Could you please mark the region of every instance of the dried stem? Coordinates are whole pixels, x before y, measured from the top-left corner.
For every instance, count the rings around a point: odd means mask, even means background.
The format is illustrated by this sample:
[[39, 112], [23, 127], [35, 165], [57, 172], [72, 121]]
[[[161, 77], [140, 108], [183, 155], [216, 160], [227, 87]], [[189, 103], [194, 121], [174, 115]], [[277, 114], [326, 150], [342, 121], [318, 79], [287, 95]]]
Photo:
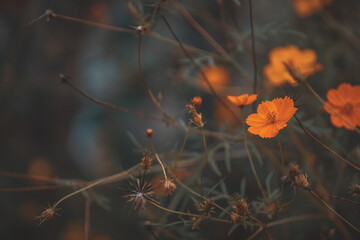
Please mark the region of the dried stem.
[[239, 108], [241, 109], [241, 114], [243, 122], [243, 127], [244, 143], [245, 149], [248, 156], [249, 162], [254, 176], [256, 180], [258, 186], [265, 201], [266, 202], [268, 202], [266, 195], [263, 189], [259, 178], [256, 172], [253, 161], [251, 155], [251, 154], [248, 148], [246, 133], [245, 125], [245, 121], [243, 112], [243, 108]]
[[138, 168], [138, 167], [142, 165], [140, 163], [130, 168], [126, 171], [106, 177], [94, 181], [87, 186], [82, 188], [67, 195], [62, 198], [53, 205], [54, 210], [62, 201], [63, 201], [86, 190], [93, 188], [93, 187], [105, 184], [111, 183], [122, 180], [128, 176], [129, 176], [130, 172], [131, 172]]
[[[181, 148], [178, 154], [177, 155], [176, 161], [175, 162], [174, 169], [177, 169], [177, 162], [182, 158], [182, 154], [184, 150], [189, 136], [191, 126], [190, 128], [190, 125], [188, 125], [185, 135], [183, 143]], [[203, 133], [202, 131], [201, 133]]]
[[335, 156], [357, 170], [360, 171], [360, 168], [356, 166], [355, 165], [344, 158], [342, 157], [327, 146], [314, 136], [307, 130], [305, 128], [299, 119], [296, 115], [294, 115], [295, 119], [296, 119], [300, 126], [303, 130], [303, 131], [317, 142], [323, 147], [326, 149]]
[[324, 204], [328, 209], [343, 221], [356, 231], [359, 232], [360, 232], [360, 230], [357, 228], [343, 217], [338, 213], [326, 202], [318, 195], [317, 194], [315, 191], [311, 190], [310, 189], [311, 194]]
[[90, 223], [90, 214], [91, 198], [89, 192], [86, 192], [85, 210], [85, 216], [84, 237], [85, 240], [89, 240]]
[[203, 194], [203, 176], [204, 170], [206, 166], [208, 163], [208, 154], [207, 147], [206, 143], [205, 136], [203, 129], [203, 127], [200, 128], [200, 129], [202, 133], [203, 144], [204, 146], [205, 156], [205, 160], [203, 165], [201, 169], [200, 180], [200, 190], [202, 196]]
[[186, 56], [190, 59], [190, 60], [199, 70], [201, 75], [207, 84], [209, 88], [212, 93], [216, 98], [219, 102], [232, 116], [236, 122], [240, 125], [241, 125], [241, 121], [239, 121], [238, 117], [220, 96], [218, 95], [208, 79], [205, 73], [201, 67], [187, 51], [182, 43], [176, 35], [172, 28], [167, 20], [164, 15], [161, 15], [165, 23], [169, 29], [172, 35], [176, 40]]
[[141, 39], [142, 33], [138, 34], [138, 64], [140, 76], [145, 87], [150, 97], [154, 104], [161, 113], [165, 119], [170, 120], [172, 119], [167, 115], [165, 111], [155, 97], [152, 92], [149, 86], [146, 81], [142, 71], [141, 58]]
[[[280, 138], [281, 137], [277, 136], [278, 144], [280, 153], [281, 165], [281, 176], [282, 178], [285, 174], [284, 161], [284, 154], [280, 140]], [[280, 204], [282, 203], [283, 197], [284, 187], [284, 183], [282, 180], [281, 187]]]
[[154, 154], [157, 160], [161, 166], [164, 176], [165, 180], [169, 179], [167, 177], [167, 175], [165, 169], [165, 168], [157, 153], [155, 152]]
[[[149, 115], [139, 112], [118, 106], [107, 102], [105, 102], [95, 98], [84, 91], [78, 88], [68, 77], [61, 73], [60, 77], [63, 83], [65, 83], [76, 91], [90, 100], [105, 107], [120, 111], [129, 113], [137, 116], [156, 121], [163, 122], [175, 127], [183, 129], [184, 127], [180, 123], [176, 122], [173, 120], [161, 118], [155, 116]], [[233, 138], [233, 139], [238, 141], [242, 141], [242, 140], [239, 136], [227, 133], [208, 131], [210, 130], [204, 130], [204, 133], [208, 136], [210, 136], [220, 138]], [[200, 130], [194, 127], [190, 127], [190, 130], [198, 134], [202, 134]]]
[[253, 63], [254, 73], [254, 80], [253, 91], [256, 95], [257, 91], [257, 65], [255, 47], [255, 39], [254, 32], [253, 15], [252, 4], [252, 0], [249, 0], [249, 4], [250, 20], [251, 38], [252, 59]]

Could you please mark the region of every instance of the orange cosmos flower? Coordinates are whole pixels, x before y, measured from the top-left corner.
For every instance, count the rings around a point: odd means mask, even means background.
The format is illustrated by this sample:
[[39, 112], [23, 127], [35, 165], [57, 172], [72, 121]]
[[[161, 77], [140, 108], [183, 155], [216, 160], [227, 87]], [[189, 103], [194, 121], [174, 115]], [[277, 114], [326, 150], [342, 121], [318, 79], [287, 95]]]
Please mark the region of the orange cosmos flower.
[[238, 106], [239, 107], [243, 107], [251, 104], [256, 101], [258, 95], [256, 94], [250, 94], [252, 95], [246, 94], [241, 94], [243, 95], [235, 96], [227, 96], [227, 99], [232, 103]]
[[296, 12], [299, 16], [304, 18], [322, 9], [323, 7], [331, 4], [333, 0], [294, 0], [293, 3], [294, 8]]
[[270, 138], [276, 136], [280, 130], [286, 127], [288, 122], [298, 109], [294, 107], [294, 101], [290, 97], [286, 96], [285, 98], [276, 98], [271, 101], [267, 101], [263, 102], [258, 106], [257, 111], [259, 113], [250, 114], [246, 120], [246, 122], [249, 126], [248, 131], [253, 134], [258, 135], [263, 138]]
[[360, 85], [353, 86], [348, 83], [341, 83], [337, 89], [330, 89], [327, 93], [327, 104], [343, 118], [347, 121], [343, 120], [339, 117], [325, 104], [324, 107], [325, 111], [330, 114], [330, 119], [333, 125], [338, 128], [343, 127], [349, 130], [354, 130], [356, 126], [360, 126]]
[[[230, 75], [228, 71], [225, 67], [221, 66], [210, 66], [210, 65], [202, 69], [206, 77], [214, 89], [220, 89], [226, 86], [230, 81]], [[199, 83], [206, 89], [209, 90], [208, 84], [207, 83], [202, 74], [199, 71], [198, 76]]]
[[269, 64], [265, 66], [264, 70], [264, 74], [269, 81], [273, 84], [277, 86], [283, 85], [287, 82], [293, 85], [297, 85], [298, 83], [290, 74], [286, 68], [285, 64], [290, 67], [293, 71], [302, 75], [306, 77], [313, 74], [317, 71], [319, 71], [323, 68], [321, 64], [316, 63], [317, 58], [316, 54], [313, 50], [309, 49], [300, 50], [297, 46], [290, 45], [285, 47], [279, 47], [272, 50], [269, 54]]

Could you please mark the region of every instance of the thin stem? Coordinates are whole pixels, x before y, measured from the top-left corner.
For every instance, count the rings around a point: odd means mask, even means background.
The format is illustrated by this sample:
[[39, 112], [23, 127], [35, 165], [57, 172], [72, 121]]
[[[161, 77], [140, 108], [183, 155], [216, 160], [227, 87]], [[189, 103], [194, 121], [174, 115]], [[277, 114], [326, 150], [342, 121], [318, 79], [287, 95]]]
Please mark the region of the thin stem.
[[290, 205], [295, 201], [296, 197], [296, 187], [294, 184], [293, 189], [293, 197], [292, 198], [289, 202], [285, 203], [283, 205], [282, 204], [280, 208], [286, 207]]
[[330, 198], [331, 198], [339, 200], [348, 202], [358, 205], [360, 205], [360, 202], [355, 201], [348, 199], [336, 196], [337, 195], [326, 195]]
[[176, 40], [186, 56], [187, 56], [194, 65], [198, 68], [203, 79], [204, 79], [213, 95], [214, 95], [219, 102], [219, 103], [223, 105], [226, 110], [230, 113], [236, 122], [240, 125], [241, 125], [241, 121], [239, 121], [238, 117], [226, 103], [216, 92], [212, 85], [208, 79], [204, 71], [201, 67], [187, 51], [182, 43], [176, 35], [172, 28], [167, 20], [164, 15], [161, 15], [164, 21], [172, 35]]
[[[156, 121], [166, 123], [175, 127], [183, 129], [183, 125], [171, 119], [167, 119], [161, 118], [154, 116], [148, 115], [143, 113], [128, 109], [109, 103], [100, 100], [95, 98], [84, 91], [80, 89], [66, 76], [62, 74], [61, 73], [60, 77], [62, 81], [76, 91], [90, 100], [105, 107], [120, 111], [129, 113], [137, 116]], [[243, 140], [238, 138], [238, 136], [232, 134], [217, 132], [210, 131], [208, 130], [204, 130], [204, 133], [208, 136], [210, 136], [220, 138], [232, 138], [236, 137], [236, 140], [241, 141]], [[201, 134], [200, 130], [194, 127], [190, 127], [191, 131], [197, 133], [197, 134]]]
[[[72, 188], [77, 185], [51, 185], [47, 186], [41, 186], [31, 187], [13, 188], [0, 188], [0, 192], [16, 192], [39, 191], [56, 190], [61, 189]], [[82, 184], [77, 184], [80, 185], [84, 185]]]
[[[199, 194], [183, 183], [179, 180], [175, 178], [175, 181], [184, 188], [191, 193], [197, 196], [206, 201], [209, 199], [204, 196], [200, 194]], [[230, 215], [230, 213], [225, 209], [216, 203], [214, 201], [213, 204], [215, 206], [227, 214]]]
[[175, 162], [174, 169], [177, 169], [177, 165], [178, 161], [182, 158], [182, 154], [185, 148], [188, 138], [190, 131], [190, 127], [191, 129], [190, 125], [188, 125], [184, 139], [182, 146], [178, 154], [177, 155], [176, 161]]
[[[280, 138], [281, 137], [277, 136], [278, 144], [280, 153], [281, 165], [281, 176], [282, 178], [285, 174], [284, 163], [284, 154], [280, 140]], [[280, 204], [282, 203], [283, 197], [284, 187], [284, 183], [282, 180], [281, 187]]]
[[167, 175], [165, 169], [165, 168], [157, 153], [154, 153], [157, 160], [161, 166], [164, 176], [165, 180], [169, 179], [167, 177]]
[[307, 130], [305, 128], [299, 119], [296, 115], [294, 115], [295, 119], [296, 119], [300, 126], [303, 130], [303, 131], [317, 142], [323, 147], [326, 149], [335, 156], [349, 165], [359, 171], [360, 171], [360, 168], [356, 166], [355, 165], [344, 158], [342, 157], [327, 146], [314, 136]]
[[227, 55], [226, 51], [222, 48], [220, 44], [219, 44], [201, 27], [187, 11], [177, 0], [173, 0], [173, 3], [175, 6], [179, 11], [191, 24], [210, 44], [217, 51], [222, 55], [226, 56]]
[[254, 72], [254, 80], [253, 91], [256, 95], [257, 91], [257, 65], [255, 47], [255, 39], [254, 32], [253, 15], [252, 4], [252, 0], [249, 0], [249, 4], [250, 20], [251, 38], [252, 57]]
[[331, 106], [324, 101], [317, 93], [308, 83], [306, 80], [304, 81], [303, 81], [305, 85], [312, 95], [324, 106], [325, 106], [332, 112], [349, 126], [355, 129], [353, 130], [359, 134], [360, 134], [360, 130], [346, 119], [340, 114], [334, 110]]
[[91, 198], [89, 192], [86, 192], [86, 196], [85, 209], [85, 216], [84, 237], [85, 235], [84, 239], [87, 240], [89, 239], [90, 223], [90, 214]]
[[58, 18], [74, 22], [76, 22], [87, 25], [93, 26], [112, 31], [126, 33], [135, 34], [136, 32], [137, 31], [129, 29], [118, 27], [116, 27], [104, 24], [98, 23], [93, 22], [77, 18], [63, 15], [52, 12], [52, 10], [49, 10], [49, 16], [53, 18]]
[[154, 104], [164, 117], [166, 119], [171, 119], [166, 113], [165, 111], [160, 104], [156, 99], [146, 81], [142, 71], [141, 58], [141, 39], [142, 33], [138, 34], [138, 64], [140, 76], [145, 87], [150, 97]]
[[140, 163], [132, 167], [126, 171], [113, 175], [96, 180], [92, 183], [91, 183], [87, 186], [82, 188], [67, 195], [62, 198], [53, 205], [54, 210], [62, 201], [63, 201], [86, 190], [87, 190], [99, 185], [110, 183], [121, 180], [128, 176], [130, 172], [134, 171], [134, 170], [140, 166], [142, 165]]
[[261, 222], [261, 221], [254, 217], [250, 215], [248, 217], [260, 224], [264, 229], [267, 235], [270, 240], [273, 239], [270, 233], [269, 233], [267, 225]]
[[184, 215], [194, 217], [199, 217], [199, 215], [197, 214], [182, 212], [174, 210], [169, 209], [158, 204], [152, 201], [148, 201], [148, 202], [156, 207], [157, 207], [165, 211], [176, 214], [180, 215]]
[[243, 112], [243, 108], [240, 108], [241, 112], [241, 114], [243, 122], [243, 126], [244, 142], [246, 152], [248, 156], [249, 162], [254, 176], [256, 180], [258, 186], [265, 201], [266, 202], [268, 202], [266, 195], [263, 189], [259, 178], [256, 172], [251, 155], [251, 154], [248, 148], [246, 133], [245, 125], [245, 121]]
[[169, 122], [165, 119], [161, 118], [154, 116], [153, 116], [132, 110], [119, 106], [102, 101], [93, 97], [87, 93], [80, 89], [71, 81], [69, 77], [65, 76], [64, 74], [60, 74], [61, 81], [66, 84], [79, 93], [92, 101], [96, 103], [112, 109], [118, 110], [124, 112], [125, 112], [141, 117], [161, 122]]
[[352, 224], [343, 217], [338, 213], [327, 203], [318, 195], [317, 194], [315, 191], [311, 190], [310, 189], [311, 194], [319, 200], [333, 213], [343, 221], [356, 231], [359, 232], [360, 232], [360, 230], [358, 229]]
[[205, 136], [203, 129], [203, 127], [200, 128], [200, 129], [202, 133], [203, 142], [205, 154], [205, 161], [201, 169], [200, 182], [200, 190], [202, 196], [203, 194], [203, 176], [204, 170], [206, 166], [208, 163], [208, 154], [207, 147], [206, 143]]

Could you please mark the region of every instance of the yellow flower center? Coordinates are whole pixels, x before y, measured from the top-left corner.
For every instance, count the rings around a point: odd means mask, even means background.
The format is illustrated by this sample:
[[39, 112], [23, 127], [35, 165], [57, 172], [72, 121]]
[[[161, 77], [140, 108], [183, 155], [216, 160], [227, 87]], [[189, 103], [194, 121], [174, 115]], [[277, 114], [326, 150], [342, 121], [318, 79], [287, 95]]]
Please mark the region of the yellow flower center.
[[343, 106], [341, 110], [341, 113], [345, 115], [351, 115], [351, 114], [353, 111], [353, 104], [349, 102], [348, 102], [344, 105]]
[[268, 120], [272, 122], [273, 123], [277, 122], [276, 121], [277, 113], [274, 111], [270, 112], [268, 112], [266, 118]]

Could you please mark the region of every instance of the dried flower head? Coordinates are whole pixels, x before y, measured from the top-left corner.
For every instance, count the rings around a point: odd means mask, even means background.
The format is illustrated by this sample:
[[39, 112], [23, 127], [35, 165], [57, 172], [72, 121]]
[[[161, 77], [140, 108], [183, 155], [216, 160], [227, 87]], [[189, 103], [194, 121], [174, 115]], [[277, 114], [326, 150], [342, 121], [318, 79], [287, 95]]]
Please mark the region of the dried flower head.
[[190, 119], [190, 123], [195, 125], [197, 128], [201, 128], [205, 125], [204, 124], [202, 121], [202, 117], [201, 113], [197, 113], [196, 108], [195, 109], [194, 105], [186, 105], [186, 107], [190, 109], [189, 113], [192, 115]]
[[35, 219], [40, 221], [39, 222], [40, 225], [45, 222], [53, 218], [54, 218], [55, 215], [60, 215], [56, 212], [61, 209], [56, 207], [49, 204], [48, 203], [48, 207], [43, 209], [45, 210], [39, 216], [35, 217]]
[[288, 68], [290, 68], [293, 74], [299, 77], [300, 79], [306, 77], [313, 74], [318, 71], [322, 70], [322, 65], [317, 63], [316, 64], [317, 57], [315, 52], [311, 49], [300, 50], [297, 46], [291, 45], [289, 46], [276, 48], [270, 51], [269, 56], [269, 64], [265, 66], [264, 70], [264, 74], [271, 83], [276, 86], [281, 86], [287, 82], [292, 85], [297, 85], [298, 81], [289, 73]]
[[145, 157], [141, 158], [142, 166], [144, 169], [144, 170], [148, 170], [150, 167], [153, 159], [150, 156], [148, 152], [145, 152], [144, 156]]
[[300, 173], [300, 174], [295, 177], [295, 183], [298, 185], [306, 188], [310, 186], [309, 185], [307, 178], [308, 178], [307, 174]]
[[[342, 83], [335, 89], [330, 89], [327, 93], [327, 104], [333, 109], [331, 110], [325, 103], [324, 108], [326, 112], [330, 114], [330, 118], [331, 122], [335, 127], [339, 128], [344, 127], [348, 130], [354, 130], [356, 126], [360, 126], [360, 85], [353, 86], [348, 83]], [[343, 119], [339, 118], [336, 113], [338, 113]], [[346, 121], [342, 120], [345, 119]]]
[[153, 131], [153, 130], [149, 128], [149, 129], [146, 130], [145, 133], [147, 137], [151, 138], [152, 137], [154, 132]]
[[232, 208], [234, 212], [239, 214], [242, 215], [246, 215], [248, 211], [248, 206], [247, 202], [243, 199], [237, 194], [235, 194], [234, 193], [232, 202], [233, 204]]
[[164, 185], [164, 190], [165, 194], [170, 195], [175, 191], [176, 187], [175, 183], [170, 179], [166, 179], [164, 182], [163, 187]]
[[146, 201], [152, 202], [155, 203], [159, 203], [153, 198], [154, 194], [154, 193], [151, 182], [146, 182], [144, 178], [143, 177], [139, 178], [137, 178], [133, 176], [132, 179], [128, 183], [130, 189], [127, 191], [131, 194], [128, 194], [123, 197], [128, 198], [129, 198], [127, 202], [133, 203], [132, 204], [134, 208], [137, 212], [141, 207], [144, 211], [145, 209], [145, 205]]
[[251, 104], [256, 101], [258, 95], [256, 94], [250, 94], [252, 95], [246, 94], [241, 94], [243, 95], [235, 96], [227, 96], [227, 99], [232, 103], [239, 107], [243, 107]]
[[214, 212], [214, 203], [213, 198], [208, 198], [210, 199], [206, 199], [205, 203], [204, 201], [200, 201], [197, 205], [198, 210], [204, 215], [202, 216], [210, 216], [211, 213]]
[[202, 98], [198, 96], [194, 96], [196, 97], [193, 97], [191, 101], [193, 106], [195, 106], [195, 108], [199, 109], [201, 107], [202, 103]]
[[252, 114], [247, 117], [246, 122], [249, 126], [248, 131], [253, 134], [258, 135], [263, 138], [270, 138], [276, 136], [279, 132], [279, 131], [287, 126], [287, 122], [290, 120], [297, 110], [294, 106], [294, 101], [290, 97], [286, 96], [285, 98], [276, 98], [271, 101], [267, 101], [263, 102], [259, 105], [257, 109], [257, 113]]
[[349, 186], [349, 190], [351, 190], [348, 192], [354, 196], [360, 196], [360, 185], [356, 184], [353, 184]]
[[298, 165], [294, 163], [290, 163], [289, 166], [289, 171], [288, 176], [289, 174], [289, 178], [291, 181], [295, 181], [296, 176], [298, 176], [300, 174], [299, 169], [299, 165]]

